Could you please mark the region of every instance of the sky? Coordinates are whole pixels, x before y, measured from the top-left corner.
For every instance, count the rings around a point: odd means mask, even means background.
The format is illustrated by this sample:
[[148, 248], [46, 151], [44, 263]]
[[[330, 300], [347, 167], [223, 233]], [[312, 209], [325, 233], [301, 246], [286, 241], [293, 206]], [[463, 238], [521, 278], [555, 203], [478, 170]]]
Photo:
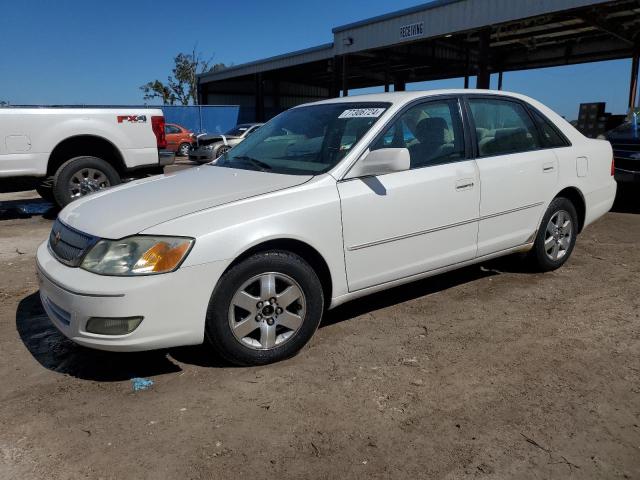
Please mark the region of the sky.
[[[336, 26], [423, 3], [419, 0], [281, 0], [244, 0], [240, 2], [203, 0], [199, 2], [152, 0], [0, 0], [0, 99], [15, 104], [143, 104], [143, 97], [139, 87], [150, 80], [165, 80], [171, 70], [173, 57], [180, 52], [190, 52], [194, 47], [206, 57], [227, 64], [239, 64], [332, 41], [331, 29]], [[625, 114], [630, 72], [630, 59], [573, 66], [504, 73], [503, 89], [531, 95], [571, 120], [577, 117], [579, 102], [607, 101], [607, 111]], [[440, 88], [458, 88], [463, 86], [462, 78], [450, 80], [407, 85], [407, 89]], [[497, 80], [494, 74], [492, 86], [496, 87]]]

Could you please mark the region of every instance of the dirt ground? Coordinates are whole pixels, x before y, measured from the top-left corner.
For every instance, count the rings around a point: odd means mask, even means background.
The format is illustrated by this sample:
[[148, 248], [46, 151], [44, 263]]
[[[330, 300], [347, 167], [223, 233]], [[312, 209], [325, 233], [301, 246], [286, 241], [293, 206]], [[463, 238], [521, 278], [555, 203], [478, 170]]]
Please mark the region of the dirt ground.
[[[264, 368], [234, 368], [213, 360], [202, 346], [136, 354], [115, 354], [88, 350], [70, 343], [50, 324], [40, 304], [34, 270], [35, 247], [47, 237], [55, 212], [31, 191], [0, 195], [0, 479], [61, 478], [190, 478], [306, 478], [521, 478], [640, 478], [640, 193], [630, 191], [609, 214], [581, 234], [571, 261], [556, 273], [528, 274], [514, 257], [471, 267], [358, 300], [329, 313], [309, 346], [293, 359]], [[155, 381], [150, 390], [133, 392], [131, 378], [142, 377]]]

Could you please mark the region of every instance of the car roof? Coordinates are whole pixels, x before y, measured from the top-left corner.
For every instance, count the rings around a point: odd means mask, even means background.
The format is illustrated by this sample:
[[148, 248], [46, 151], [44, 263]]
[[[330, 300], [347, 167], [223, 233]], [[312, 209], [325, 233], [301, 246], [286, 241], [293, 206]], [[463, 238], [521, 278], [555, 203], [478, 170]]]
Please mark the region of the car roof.
[[481, 94], [515, 98], [528, 101], [532, 100], [523, 95], [511, 92], [494, 90], [478, 89], [440, 89], [436, 90], [424, 90], [378, 93], [370, 94], [354, 95], [318, 101], [305, 104], [305, 105], [316, 104], [348, 103], [371, 102], [399, 104], [425, 97], [443, 95], [458, 95]]

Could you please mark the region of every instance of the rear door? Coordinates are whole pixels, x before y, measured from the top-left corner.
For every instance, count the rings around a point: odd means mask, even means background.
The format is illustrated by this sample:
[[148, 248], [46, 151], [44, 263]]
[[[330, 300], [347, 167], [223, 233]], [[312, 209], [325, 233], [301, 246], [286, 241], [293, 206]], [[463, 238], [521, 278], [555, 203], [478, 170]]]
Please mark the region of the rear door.
[[478, 257], [521, 245], [532, 241], [547, 202], [553, 196], [558, 180], [558, 160], [552, 149], [547, 148], [525, 104], [515, 99], [493, 96], [489, 97], [470, 96], [466, 97], [470, 117], [474, 126], [477, 155], [476, 159], [480, 175], [481, 193], [478, 239]]
[[468, 158], [458, 98], [444, 98], [420, 103], [405, 109], [372, 145], [371, 149], [394, 148], [408, 148], [411, 156], [411, 169], [372, 177], [354, 178], [338, 182], [342, 211], [344, 247], [349, 290], [354, 291], [473, 259], [476, 253], [477, 225], [480, 194], [477, 169], [474, 160]]

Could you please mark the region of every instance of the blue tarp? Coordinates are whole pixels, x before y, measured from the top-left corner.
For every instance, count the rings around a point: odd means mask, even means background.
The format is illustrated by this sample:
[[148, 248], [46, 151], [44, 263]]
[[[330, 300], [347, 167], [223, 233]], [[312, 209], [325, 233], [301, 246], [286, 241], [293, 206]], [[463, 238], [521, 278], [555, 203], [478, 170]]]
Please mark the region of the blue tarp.
[[238, 122], [239, 106], [212, 106], [205, 105], [201, 106], [164, 106], [160, 107], [163, 111], [166, 123], [173, 123], [178, 124], [190, 130], [195, 133], [223, 133], [235, 126]]

